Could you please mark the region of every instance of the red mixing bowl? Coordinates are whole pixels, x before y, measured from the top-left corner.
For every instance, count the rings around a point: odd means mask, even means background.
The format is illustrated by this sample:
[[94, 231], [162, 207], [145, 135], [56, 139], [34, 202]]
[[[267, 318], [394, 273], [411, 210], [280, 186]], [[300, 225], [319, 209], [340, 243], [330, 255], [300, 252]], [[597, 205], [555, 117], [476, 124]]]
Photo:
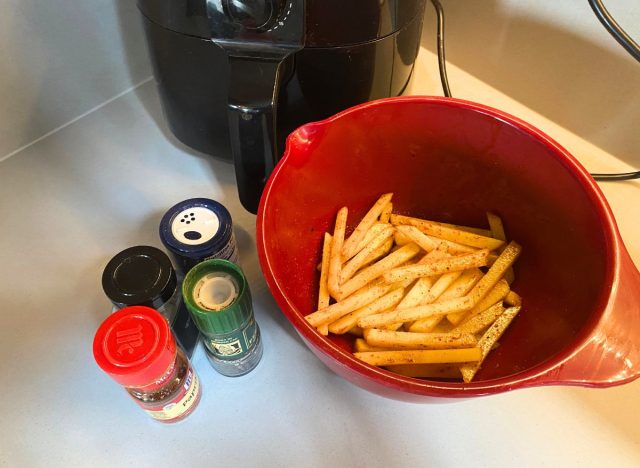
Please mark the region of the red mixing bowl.
[[[384, 396], [411, 401], [434, 401], [433, 397], [466, 397], [493, 394], [518, 388], [555, 384], [601, 387], [628, 382], [640, 376], [640, 275], [623, 244], [610, 209], [598, 186], [582, 166], [566, 150], [536, 128], [501, 111], [462, 100], [432, 97], [399, 97], [359, 105], [326, 120], [302, 126], [288, 137], [286, 152], [270, 178], [262, 196], [257, 221], [257, 242], [261, 267], [278, 305], [311, 350], [333, 371], [357, 385]], [[364, 363], [351, 356], [352, 337], [319, 335], [302, 317], [314, 311], [317, 299], [318, 271], [323, 233], [332, 230], [338, 208], [348, 205], [351, 230], [377, 197], [393, 191], [394, 212], [441, 221], [474, 226], [486, 226], [485, 212], [494, 211], [503, 218], [508, 236], [524, 246], [515, 268], [514, 290], [523, 297], [523, 308], [500, 341], [501, 345], [488, 356], [472, 384], [404, 377]]]

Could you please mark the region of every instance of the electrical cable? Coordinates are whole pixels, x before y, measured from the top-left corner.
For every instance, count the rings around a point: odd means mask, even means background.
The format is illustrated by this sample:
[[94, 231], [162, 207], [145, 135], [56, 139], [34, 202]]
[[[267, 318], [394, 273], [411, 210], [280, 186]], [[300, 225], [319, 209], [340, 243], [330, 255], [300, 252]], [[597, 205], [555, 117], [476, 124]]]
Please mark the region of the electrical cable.
[[[640, 61], [640, 47], [619, 25], [610, 14], [604, 5], [601, 0], [588, 0], [591, 7], [597, 17], [605, 28], [624, 49], [628, 52], [638, 61]], [[607, 174], [591, 174], [595, 180], [602, 181], [614, 181], [640, 179], [640, 171], [633, 171], [635, 172]]]
[[601, 0], [588, 0], [589, 3], [595, 14], [600, 21], [617, 42], [621, 44], [637, 61], [640, 61], [640, 46], [624, 31], [610, 14], [604, 5]]
[[591, 173], [591, 175], [595, 180], [600, 181], [622, 181], [627, 180], [640, 179], [640, 171], [632, 171], [634, 172], [620, 173]]
[[[600, 0], [588, 0], [597, 17], [614, 38], [637, 60], [640, 61], [640, 48], [616, 22], [606, 9]], [[444, 21], [444, 12], [439, 0], [430, 0], [436, 12], [437, 20], [437, 52], [440, 77], [444, 95], [447, 97], [452, 97], [446, 71], [445, 50]], [[622, 181], [627, 180], [640, 179], [640, 171], [634, 171], [623, 173], [591, 173], [591, 176], [597, 181]]]
[[451, 97], [451, 93], [447, 77], [445, 56], [444, 39], [444, 12], [439, 0], [430, 0], [436, 11], [437, 21], [437, 52], [439, 69], [443, 92], [446, 97]]

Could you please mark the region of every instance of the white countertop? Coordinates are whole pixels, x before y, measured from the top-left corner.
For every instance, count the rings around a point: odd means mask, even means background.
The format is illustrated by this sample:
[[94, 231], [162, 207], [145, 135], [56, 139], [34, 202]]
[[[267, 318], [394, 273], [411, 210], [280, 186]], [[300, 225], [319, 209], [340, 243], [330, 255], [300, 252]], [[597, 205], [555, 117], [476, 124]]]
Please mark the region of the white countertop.
[[[3, 390], [0, 406], [0, 464], [8, 466], [108, 466], [194, 465], [217, 466], [506, 466], [640, 466], [640, 382], [603, 390], [562, 387], [530, 389], [443, 405], [418, 405], [393, 401], [365, 392], [333, 374], [308, 350], [279, 311], [259, 270], [255, 245], [255, 217], [244, 211], [238, 202], [232, 165], [196, 154], [170, 142], [153, 83], [149, 82], [0, 163], [0, 299], [0, 372]], [[161, 246], [156, 230], [162, 213], [179, 200], [198, 196], [212, 197], [226, 205], [233, 215], [242, 261], [252, 289], [255, 312], [264, 340], [264, 356], [258, 367], [248, 375], [233, 379], [215, 374], [199, 347], [192, 361], [205, 389], [199, 408], [189, 417], [177, 425], [162, 425], [151, 420], [94, 363], [91, 346], [95, 329], [111, 310], [100, 284], [101, 271], [112, 255], [129, 246], [141, 244]], [[630, 170], [625, 163], [453, 66], [448, 69], [455, 95], [501, 108], [538, 126], [565, 146], [592, 171]], [[639, 181], [602, 185], [636, 265], [640, 265]], [[433, 54], [422, 49], [410, 93], [440, 94]]]

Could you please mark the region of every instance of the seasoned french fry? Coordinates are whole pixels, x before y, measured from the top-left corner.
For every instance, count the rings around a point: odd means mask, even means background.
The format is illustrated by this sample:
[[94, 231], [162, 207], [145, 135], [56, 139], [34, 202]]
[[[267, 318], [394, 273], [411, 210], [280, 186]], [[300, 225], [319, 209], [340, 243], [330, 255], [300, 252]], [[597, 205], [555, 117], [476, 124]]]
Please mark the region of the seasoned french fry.
[[362, 361], [375, 366], [386, 366], [404, 364], [425, 364], [448, 363], [460, 363], [475, 362], [481, 359], [482, 355], [482, 351], [477, 347], [471, 348], [450, 349], [442, 350], [407, 350], [385, 351], [355, 352], [354, 356]]
[[448, 301], [424, 305], [406, 309], [399, 309], [394, 311], [372, 315], [360, 318], [357, 323], [361, 328], [379, 328], [391, 324], [419, 320], [430, 316], [439, 315], [446, 315], [450, 313], [472, 309], [473, 303], [469, 297], [454, 299]]
[[[462, 297], [467, 294], [482, 276], [483, 274], [478, 268], [465, 270], [460, 276], [441, 296], [436, 299], [436, 302], [443, 302]], [[409, 325], [408, 331], [417, 332], [428, 332], [433, 331], [436, 326], [444, 319], [444, 315], [435, 315], [414, 322]]]
[[470, 347], [475, 345], [477, 341], [474, 335], [470, 334], [452, 333], [417, 333], [398, 331], [392, 331], [372, 328], [363, 330], [363, 334], [364, 338], [369, 345], [376, 347], [403, 349], [446, 349]]
[[366, 257], [365, 262], [363, 268], [368, 266], [372, 263], [384, 256], [388, 254], [391, 250], [393, 246], [393, 240], [394, 239], [390, 238], [381, 246], [377, 249], [372, 252]]
[[429, 290], [427, 294], [419, 304], [426, 304], [434, 302], [462, 275], [463, 271], [458, 271], [444, 274], [438, 278], [438, 279]]
[[469, 312], [456, 313], [447, 315], [447, 319], [454, 325], [458, 325], [464, 320], [469, 319], [490, 307], [494, 304], [503, 300], [509, 291], [509, 284], [502, 278]]
[[368, 267], [364, 268], [348, 281], [340, 287], [340, 297], [345, 298], [354, 292], [360, 289], [373, 280], [383, 275], [385, 272], [398, 266], [409, 260], [419, 253], [420, 249], [417, 245], [412, 243], [404, 246]]
[[324, 309], [311, 313], [305, 317], [309, 324], [316, 328], [324, 324], [328, 324], [335, 321], [339, 318], [372, 302], [385, 294], [391, 289], [391, 285], [381, 283], [377, 283], [363, 288], [349, 297], [333, 304]]
[[487, 212], [489, 230], [393, 214], [392, 193], [386, 193], [378, 198], [357, 225], [349, 238], [345, 237], [348, 212], [346, 206], [337, 213], [333, 233], [324, 236], [318, 299], [318, 309], [304, 318], [322, 334], [353, 334], [354, 356], [365, 362], [408, 377], [434, 379], [461, 379], [470, 383], [489, 352], [499, 346], [498, 340], [519, 310], [522, 300], [509, 286], [513, 280], [512, 266], [522, 249], [516, 242], [508, 243], [502, 221], [495, 213]]
[[424, 220], [434, 224], [439, 225], [450, 228], [468, 232], [487, 237], [494, 237], [490, 229], [479, 228], [468, 226], [454, 224], [442, 222], [439, 222], [431, 220]]
[[[327, 283], [327, 279], [330, 259], [332, 237], [329, 233], [325, 233], [324, 237], [322, 255], [321, 269], [319, 291], [317, 309], [321, 310], [329, 306], [330, 302], [330, 296]], [[318, 330], [321, 334], [326, 335], [328, 334], [328, 328], [326, 324], [318, 328]]]
[[329, 331], [335, 334], [342, 334], [352, 329], [356, 324], [358, 319], [363, 316], [379, 313], [391, 309], [399, 303], [403, 296], [404, 292], [404, 288], [394, 288], [389, 292], [368, 304], [343, 316], [329, 325]]
[[506, 241], [506, 235], [504, 230], [504, 226], [500, 217], [493, 213], [487, 211], [487, 218], [490, 228], [491, 237], [501, 240]]
[[522, 303], [522, 298], [516, 293], [514, 291], [510, 290], [505, 297], [504, 300], [505, 303], [510, 306], [520, 306]]
[[[462, 275], [462, 271], [447, 273], [439, 277], [438, 279], [428, 290], [422, 297], [421, 301], [415, 304], [410, 303], [406, 304], [401, 303], [397, 308], [405, 308], [433, 303], [452, 283], [456, 281], [458, 277]], [[432, 320], [434, 325], [442, 320], [442, 316], [435, 316], [422, 320]], [[406, 324], [405, 327], [409, 331], [415, 331], [410, 329], [412, 324]], [[420, 278], [417, 283], [425, 279], [426, 278]]]
[[330, 298], [327, 286], [327, 280], [329, 265], [332, 242], [333, 237], [330, 233], [325, 233], [323, 239], [323, 247], [321, 260], [320, 277], [320, 292], [318, 300], [318, 308], [323, 308], [328, 306]]
[[421, 277], [438, 275], [483, 266], [487, 263], [488, 250], [484, 249], [474, 253], [436, 260], [423, 264], [398, 267], [384, 273], [383, 278], [385, 281], [390, 283], [410, 279], [415, 279]]
[[357, 252], [356, 249], [361, 240], [365, 237], [366, 233], [376, 221], [378, 219], [386, 205], [391, 200], [393, 193], [388, 193], [379, 197], [379, 198], [361, 220], [342, 247], [342, 258], [347, 260], [354, 256]]
[[458, 366], [437, 364], [400, 364], [398, 365], [387, 366], [386, 368], [394, 373], [408, 377], [421, 378], [461, 379], [460, 371]]
[[[396, 245], [401, 246], [405, 245], [409, 243], [413, 242], [412, 239], [407, 236], [397, 229], [396, 229], [394, 233], [394, 241]], [[424, 250], [428, 251], [430, 250], [425, 249], [421, 246]]]
[[344, 238], [348, 213], [347, 207], [343, 207], [337, 213], [332, 242], [328, 275], [327, 282], [329, 292], [336, 300], [340, 294], [339, 289], [340, 283], [339, 285], [340, 272], [342, 264], [341, 258], [341, 254]]
[[[398, 305], [398, 308], [410, 308], [421, 304], [426, 303], [426, 298], [436, 279], [433, 277], [426, 276], [419, 279], [404, 297]], [[426, 264], [434, 260], [445, 258], [449, 257], [446, 245], [442, 244], [439, 247], [425, 255], [417, 264]]]
[[428, 293], [434, 282], [431, 277], [424, 277], [415, 282], [415, 283], [402, 299], [402, 301], [396, 306], [399, 308], [409, 308], [414, 307], [421, 304], [423, 300]]
[[390, 200], [385, 206], [382, 211], [379, 218], [380, 222], [384, 223], [388, 223], [392, 212], [393, 206], [393, 204]]
[[521, 251], [520, 245], [513, 241], [512, 241], [504, 250], [482, 278], [481, 278], [468, 295], [472, 300], [474, 304], [477, 304], [495, 285], [502, 277], [507, 269], [515, 262]]
[[[426, 299], [430, 289], [434, 284], [435, 277], [422, 277], [416, 281], [414, 285], [404, 297], [401, 302], [397, 305], [398, 309], [408, 308], [427, 303]], [[441, 243], [438, 247], [425, 255], [417, 264], [424, 264], [436, 259], [445, 258], [449, 256], [446, 245]], [[384, 329], [391, 330], [397, 330], [403, 325], [401, 322], [383, 327]], [[413, 280], [406, 280], [407, 283]]]
[[460, 276], [436, 301], [444, 301], [461, 297], [467, 294], [475, 285], [483, 275], [482, 271], [476, 268], [472, 268], [464, 271]]
[[453, 327], [447, 320], [442, 320], [434, 326], [429, 332], [434, 333], [449, 333], [452, 331]]
[[476, 314], [485, 310], [489, 307], [495, 303], [503, 300], [509, 292], [510, 288], [507, 282], [503, 279], [500, 279], [494, 286], [474, 307], [470, 312], [469, 318]]
[[508, 284], [512, 284], [515, 280], [515, 274], [512, 266], [505, 271], [504, 278], [507, 282]]
[[392, 224], [405, 224], [414, 226], [421, 230], [425, 234], [468, 246], [485, 249], [493, 250], [498, 248], [504, 244], [504, 241], [490, 237], [484, 236], [434, 223], [426, 220], [399, 215], [391, 215], [390, 220]]
[[466, 364], [460, 367], [463, 379], [467, 383], [471, 381], [496, 342], [500, 339], [506, 329], [518, 313], [521, 307], [511, 307], [502, 313], [482, 336], [477, 345], [481, 352], [481, 357], [476, 364]]
[[383, 227], [377, 235], [361, 250], [346, 263], [342, 267], [339, 282], [342, 284], [351, 278], [356, 272], [360, 268], [367, 263], [368, 258], [372, 255], [372, 253], [383, 246], [386, 242], [392, 238], [394, 230], [392, 226], [388, 225]]
[[[445, 274], [439, 277], [435, 276], [427, 276], [419, 278], [411, 289], [405, 296], [397, 308], [402, 309], [430, 303], [434, 301], [462, 272], [455, 272]], [[449, 258], [448, 247], [443, 242], [436, 249], [430, 252], [421, 259], [417, 264], [426, 264], [438, 259]]]
[[[388, 223], [375, 222], [372, 226], [367, 232], [364, 237], [361, 241], [356, 248], [356, 251], [359, 252], [364, 248], [371, 243], [374, 238], [383, 230], [389, 227]], [[342, 257], [342, 262], [345, 263], [348, 259]]]
[[[428, 252], [435, 249], [439, 245], [439, 241], [423, 234], [419, 229], [413, 226], [392, 223], [396, 228], [396, 239], [401, 235], [400, 239], [407, 239], [416, 243], [424, 250]], [[392, 215], [390, 220], [394, 220], [394, 215]]]
[[451, 333], [470, 333], [475, 334], [480, 332], [492, 324], [505, 310], [501, 302], [497, 303], [465, 321], [453, 329]]
[[[506, 242], [507, 239], [502, 220], [499, 216], [491, 212], [487, 212], [487, 219], [489, 224], [492, 237], [502, 240]], [[514, 281], [514, 276], [513, 269], [510, 267], [505, 273], [504, 277], [506, 281], [510, 284]]]
[[[424, 250], [428, 252], [436, 248], [442, 241], [446, 244], [451, 254], [457, 254], [472, 253], [478, 250], [478, 249], [442, 239], [438, 239], [424, 234], [421, 230], [414, 226], [398, 224], [396, 225], [396, 242], [402, 235], [402, 239], [409, 239], [419, 245]], [[392, 220], [394, 215], [392, 215]]]
[[[354, 352], [380, 351], [388, 350], [390, 349], [375, 347], [370, 345], [362, 338], [357, 338], [354, 342]], [[457, 368], [457, 369], [459, 373], [459, 369]]]

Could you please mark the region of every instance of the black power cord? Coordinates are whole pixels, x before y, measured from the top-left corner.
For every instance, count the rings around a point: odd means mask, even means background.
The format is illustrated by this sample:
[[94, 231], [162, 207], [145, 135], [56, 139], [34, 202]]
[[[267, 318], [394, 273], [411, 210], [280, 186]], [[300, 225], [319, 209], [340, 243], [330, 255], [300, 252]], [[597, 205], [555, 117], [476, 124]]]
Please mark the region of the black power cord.
[[438, 0], [430, 0], [436, 10], [437, 22], [437, 52], [439, 69], [443, 92], [446, 97], [452, 97], [447, 77], [445, 56], [444, 39], [444, 14], [442, 6]]
[[[611, 35], [638, 61], [640, 61], [640, 47], [617, 23], [607, 10], [601, 0], [588, 0], [590, 5], [597, 17]], [[595, 180], [603, 181], [640, 179], [640, 171], [612, 174], [591, 174]]]
[[[617, 23], [609, 13], [600, 0], [588, 0], [597, 17], [611, 34], [636, 60], [640, 61], [640, 47], [633, 40]], [[436, 12], [437, 20], [437, 51], [440, 76], [443, 92], [446, 97], [452, 97], [446, 72], [446, 68], [444, 38], [444, 12], [439, 0], [430, 0]], [[591, 176], [598, 181], [620, 181], [636, 179], [640, 179], [640, 171], [634, 171], [623, 173], [591, 173]]]
[[619, 25], [610, 14], [604, 5], [601, 0], [588, 0], [591, 7], [597, 17], [611, 35], [638, 61], [640, 61], [640, 47]]

